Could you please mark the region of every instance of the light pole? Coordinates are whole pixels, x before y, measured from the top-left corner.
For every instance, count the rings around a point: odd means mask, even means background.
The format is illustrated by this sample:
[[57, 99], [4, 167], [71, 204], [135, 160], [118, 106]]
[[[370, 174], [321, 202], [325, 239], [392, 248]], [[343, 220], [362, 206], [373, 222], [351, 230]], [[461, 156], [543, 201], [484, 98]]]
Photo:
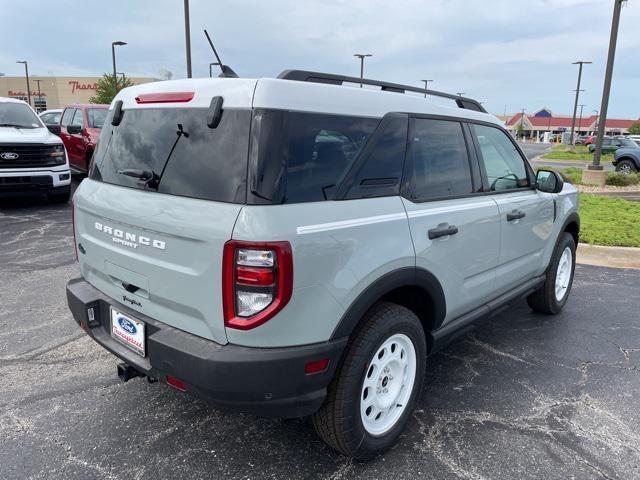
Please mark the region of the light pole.
[[119, 93], [118, 92], [117, 74], [116, 69], [115, 47], [116, 46], [122, 46], [127, 44], [126, 42], [120, 41], [115, 41], [111, 43], [112, 49], [112, 53], [113, 73], [113, 77], [115, 94]]
[[[39, 105], [35, 108], [37, 113], [39, 113], [39, 107], [40, 107], [42, 103], [41, 98], [41, 92], [40, 85], [41, 79], [35, 79], [37, 80], [33, 80], [37, 83], [38, 93], [38, 103]], [[35, 107], [35, 103], [34, 101], [34, 105]]]
[[590, 64], [593, 62], [587, 61], [577, 61], [572, 63], [575, 65], [579, 65], [579, 68], [577, 84], [572, 121], [571, 134], [570, 132], [569, 145], [567, 146], [567, 150], [575, 150], [574, 141], [574, 137], [575, 123], [578, 103], [580, 88], [582, 69], [584, 64]]
[[[624, 0], [615, 0], [614, 7], [606, 69], [602, 99], [600, 110], [595, 150], [592, 165], [588, 165], [587, 170], [603, 171], [603, 167], [600, 163], [601, 151], [605, 129], [606, 120], [613, 70], [621, 9], [622, 4]], [[604, 175], [600, 174], [597, 183], [602, 183], [605, 179]], [[592, 180], [596, 181], [595, 175]]]
[[360, 88], [364, 87], [362, 81], [364, 77], [363, 72], [364, 74], [364, 58], [366, 57], [370, 57], [373, 55], [371, 54], [361, 54], [357, 53], [353, 55], [361, 60], [360, 61], [360, 80], [361, 78]]
[[192, 78], [191, 52], [190, 31], [189, 8], [189, 0], [184, 0], [184, 15], [185, 29], [186, 51], [187, 74], [187, 78]]
[[580, 104], [580, 111], [578, 125], [578, 135], [580, 134], [582, 117], [584, 104]]
[[20, 63], [24, 64], [25, 68], [26, 81], [27, 89], [28, 104], [31, 106], [31, 102], [30, 87], [28, 69], [28, 65], [27, 61], [16, 61], [16, 63]]
[[[428, 83], [434, 81], [431, 79], [423, 79], [422, 82], [424, 82], [425, 86], [425, 90], [428, 90]], [[425, 98], [427, 97], [427, 93], [425, 92], [424, 96]]]

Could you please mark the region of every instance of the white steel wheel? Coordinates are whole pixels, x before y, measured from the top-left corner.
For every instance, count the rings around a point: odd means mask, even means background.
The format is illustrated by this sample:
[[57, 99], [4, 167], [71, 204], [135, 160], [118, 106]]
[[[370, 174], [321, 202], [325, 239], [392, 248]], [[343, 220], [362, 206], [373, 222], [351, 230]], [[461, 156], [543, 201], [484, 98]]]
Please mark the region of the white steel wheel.
[[569, 285], [571, 281], [573, 261], [573, 254], [571, 249], [568, 245], [563, 251], [559, 260], [556, 272], [555, 287], [555, 293], [556, 301], [561, 302], [567, 293]]
[[416, 376], [416, 350], [410, 338], [403, 334], [394, 334], [382, 343], [368, 363], [360, 398], [360, 413], [363, 426], [367, 433], [373, 436], [382, 436], [391, 430], [397, 423], [410, 400]]

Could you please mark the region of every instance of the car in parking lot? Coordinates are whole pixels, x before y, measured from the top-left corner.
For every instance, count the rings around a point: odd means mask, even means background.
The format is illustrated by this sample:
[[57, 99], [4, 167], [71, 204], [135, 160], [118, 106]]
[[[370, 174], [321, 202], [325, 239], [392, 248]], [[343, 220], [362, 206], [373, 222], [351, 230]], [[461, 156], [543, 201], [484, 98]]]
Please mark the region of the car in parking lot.
[[91, 159], [93, 155], [99, 135], [107, 114], [108, 105], [98, 104], [75, 104], [66, 106], [61, 117], [59, 135], [63, 142], [67, 150], [69, 157], [69, 163], [70, 167], [74, 172], [86, 174], [89, 170]]
[[640, 172], [640, 147], [626, 147], [616, 150], [612, 163], [616, 171], [622, 173], [626, 174]]
[[[602, 145], [602, 153], [612, 153], [621, 148], [631, 148], [638, 147], [634, 141], [624, 137], [604, 137]], [[595, 151], [596, 146], [593, 142], [589, 144], [589, 152], [592, 153]]]
[[[578, 192], [555, 172], [540, 169], [536, 175], [509, 132], [475, 100], [404, 85], [316, 72], [289, 70], [274, 79], [187, 79], [121, 89], [109, 109], [89, 177], [80, 184], [74, 197], [74, 246], [82, 275], [67, 284], [67, 300], [74, 319], [90, 337], [120, 359], [118, 374], [125, 381], [140, 375], [221, 405], [275, 417], [311, 416], [317, 432], [329, 445], [348, 456], [365, 460], [393, 446], [410, 418], [422, 385], [427, 358], [478, 321], [500, 311], [516, 298], [526, 297], [532, 309], [549, 315], [562, 311], [571, 290], [579, 232]], [[406, 92], [426, 93], [451, 100], [455, 108], [442, 106]], [[348, 87], [362, 82], [379, 90]]]
[[0, 195], [47, 194], [49, 199], [54, 202], [67, 202], [70, 197], [70, 171], [64, 146], [60, 138], [49, 131], [33, 109], [26, 102], [11, 98], [0, 97]]
[[63, 111], [62, 109], [50, 109], [52, 110], [47, 110], [40, 113], [39, 116], [42, 121], [46, 126], [53, 125], [57, 125], [60, 123], [60, 119]]

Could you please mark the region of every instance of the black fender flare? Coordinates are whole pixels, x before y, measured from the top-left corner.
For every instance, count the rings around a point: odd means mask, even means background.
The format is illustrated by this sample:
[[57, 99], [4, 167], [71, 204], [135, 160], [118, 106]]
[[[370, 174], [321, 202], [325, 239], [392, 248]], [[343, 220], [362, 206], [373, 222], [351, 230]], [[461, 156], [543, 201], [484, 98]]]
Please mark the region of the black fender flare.
[[[405, 267], [387, 273], [377, 279], [361, 292], [348, 308], [338, 323], [332, 334], [331, 339], [349, 337], [367, 311], [378, 301], [387, 294], [400, 287], [416, 287], [422, 289], [430, 298], [433, 305], [433, 329], [439, 328], [446, 315], [446, 302], [442, 287], [436, 277], [430, 272], [424, 269], [416, 267]], [[429, 331], [424, 333], [428, 335]]]
[[[577, 226], [577, 233], [579, 239], [580, 225], [580, 218], [578, 212], [572, 212], [564, 221], [557, 238], [556, 243], [557, 243], [562, 235], [567, 229], [567, 228], [571, 223], [575, 223]], [[576, 248], [578, 243], [576, 242]]]

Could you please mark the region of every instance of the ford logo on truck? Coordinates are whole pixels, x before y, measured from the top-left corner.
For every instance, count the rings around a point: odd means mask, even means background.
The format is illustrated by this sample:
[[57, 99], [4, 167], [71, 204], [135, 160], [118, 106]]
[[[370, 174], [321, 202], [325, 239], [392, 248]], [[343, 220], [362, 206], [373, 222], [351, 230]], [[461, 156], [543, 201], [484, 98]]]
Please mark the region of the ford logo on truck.
[[118, 317], [117, 321], [120, 327], [127, 332], [132, 335], [134, 335], [137, 333], [137, 329], [133, 322], [132, 322], [126, 318], [122, 317]]
[[124, 246], [136, 249], [140, 246], [147, 246], [158, 249], [165, 250], [166, 248], [166, 242], [141, 235], [139, 235], [106, 225], [99, 222], [95, 222], [93, 227], [97, 230], [111, 236], [113, 242]]
[[4, 153], [0, 153], [0, 158], [4, 160], [14, 160], [20, 157], [19, 156], [17, 153], [11, 152], [2, 152]]

